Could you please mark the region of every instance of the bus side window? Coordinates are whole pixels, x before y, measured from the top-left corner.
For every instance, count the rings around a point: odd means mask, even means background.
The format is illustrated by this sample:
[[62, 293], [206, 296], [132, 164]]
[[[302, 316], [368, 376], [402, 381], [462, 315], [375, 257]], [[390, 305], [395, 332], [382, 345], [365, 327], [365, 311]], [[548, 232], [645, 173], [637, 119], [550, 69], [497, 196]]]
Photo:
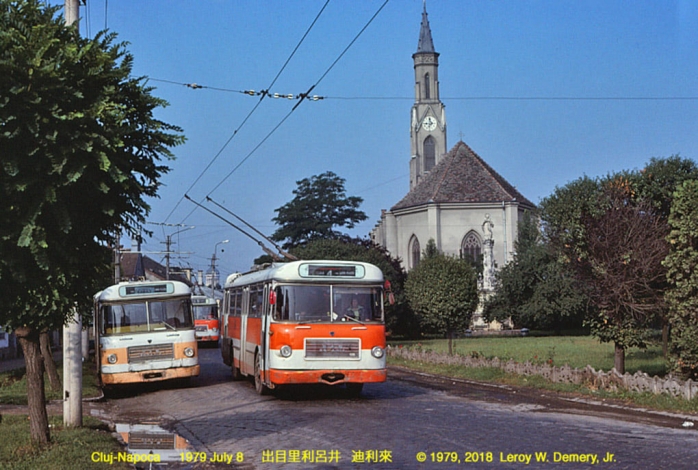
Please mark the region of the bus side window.
[[101, 330], [103, 334], [111, 334], [113, 331], [113, 327], [115, 323], [113, 315], [113, 308], [110, 306], [102, 306], [100, 314], [101, 312], [102, 321]]
[[250, 289], [249, 298], [250, 305], [249, 310], [249, 317], [257, 317], [261, 316], [263, 312], [264, 300], [264, 289], [262, 285], [256, 285]]
[[[284, 301], [284, 289], [281, 287], [276, 287], [274, 291], [275, 295], [275, 299], [274, 314], [273, 316], [275, 320], [284, 320], [288, 319], [288, 311]], [[286, 308], [286, 312], [284, 314], [284, 308]]]

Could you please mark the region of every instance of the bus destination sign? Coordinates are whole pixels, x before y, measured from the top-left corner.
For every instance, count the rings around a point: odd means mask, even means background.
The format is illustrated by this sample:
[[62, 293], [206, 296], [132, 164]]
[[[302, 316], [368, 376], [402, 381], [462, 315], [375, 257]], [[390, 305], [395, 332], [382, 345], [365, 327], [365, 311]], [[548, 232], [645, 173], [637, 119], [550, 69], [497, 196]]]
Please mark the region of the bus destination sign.
[[120, 287], [120, 295], [124, 297], [158, 294], [170, 294], [174, 292], [174, 287], [172, 283], [164, 283], [162, 284], [132, 285], [129, 285]]
[[314, 264], [302, 264], [299, 268], [299, 273], [301, 277], [331, 277], [354, 278], [363, 278], [365, 274], [365, 270], [363, 266], [359, 265], [336, 265]]

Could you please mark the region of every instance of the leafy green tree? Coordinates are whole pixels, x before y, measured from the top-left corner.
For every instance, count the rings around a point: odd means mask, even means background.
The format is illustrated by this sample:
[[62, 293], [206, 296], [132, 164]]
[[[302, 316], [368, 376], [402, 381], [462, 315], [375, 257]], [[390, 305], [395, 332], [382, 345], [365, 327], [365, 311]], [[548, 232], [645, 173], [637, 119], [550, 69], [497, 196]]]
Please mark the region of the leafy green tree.
[[652, 158], [648, 164], [641, 170], [632, 175], [633, 190], [636, 198], [650, 201], [655, 210], [657, 215], [668, 219], [670, 214], [675, 191], [682, 185], [684, 181], [698, 179], [698, 167], [694, 161], [676, 155], [666, 158]]
[[586, 320], [593, 334], [602, 341], [615, 343], [615, 368], [623, 374], [626, 348], [633, 346], [645, 347], [650, 325], [660, 316], [663, 308], [663, 294], [666, 283], [662, 261], [669, 251], [664, 238], [667, 233], [666, 221], [659, 217], [649, 201], [635, 198], [631, 181], [626, 174], [616, 174], [599, 180], [580, 179], [555, 192], [541, 203], [543, 221], [553, 246], [569, 266], [596, 308], [596, 315], [588, 316]]
[[668, 270], [667, 275], [671, 287], [665, 296], [669, 307], [669, 321], [672, 327], [672, 333], [670, 345], [670, 364], [673, 371], [686, 378], [698, 380], [698, 180], [684, 182], [678, 189], [674, 196], [669, 219], [671, 229], [668, 239], [672, 251], [664, 262]]
[[319, 239], [293, 249], [292, 254], [300, 259], [346, 260], [367, 262], [376, 265], [383, 272], [385, 279], [389, 281], [394, 299], [394, 303], [387, 302], [385, 307], [387, 334], [409, 338], [419, 336], [419, 322], [407, 303], [404, 288], [406, 274], [399, 260], [392, 257], [385, 249], [369, 240], [355, 238], [351, 239], [341, 239]]
[[[694, 161], [675, 155], [667, 158], [652, 158], [648, 164], [641, 170], [632, 174], [633, 189], [635, 198], [650, 201], [658, 216], [666, 220], [670, 218], [670, 213], [675, 191], [686, 181], [693, 180], [698, 180], [698, 167]], [[664, 356], [668, 356], [669, 327], [668, 312], [664, 311], [660, 316], [662, 327], [662, 340]]]
[[577, 288], [573, 274], [567, 270], [547, 244], [543, 242], [536, 218], [527, 211], [518, 227], [518, 235], [515, 245], [516, 251], [512, 261], [500, 269], [497, 274], [497, 288], [495, 294], [487, 300], [483, 308], [484, 315], [490, 322], [494, 319], [502, 321], [510, 318], [516, 326], [534, 329], [553, 329], [559, 332], [564, 327], [580, 327], [589, 305], [588, 298]]
[[82, 312], [89, 312], [96, 282], [103, 281], [110, 259], [107, 245], [114, 242], [115, 235], [122, 227], [130, 234], [137, 234], [149, 209], [144, 197], [156, 195], [160, 176], [169, 169], [158, 161], [172, 156], [168, 148], [183, 142], [180, 129], [153, 118], [153, 110], [167, 103], [153, 96], [142, 78], [131, 78], [133, 59], [113, 34], [100, 33], [93, 39], [80, 38], [76, 27], [66, 27], [56, 8], [37, 0], [0, 0], [0, 186], [2, 204], [0, 217], [0, 323], [14, 330], [23, 349], [26, 363], [31, 436], [36, 444], [46, 444], [50, 439], [45, 403], [39, 332], [61, 327], [71, 315], [75, 304]]
[[467, 329], [478, 303], [477, 276], [475, 270], [469, 262], [441, 254], [423, 259], [416, 267], [409, 272], [405, 286], [405, 290], [410, 306], [419, 316], [423, 327], [436, 333], [446, 335], [449, 341], [449, 354], [453, 353], [452, 339], [455, 333]]
[[336, 239], [346, 235], [334, 229], [337, 227], [353, 228], [357, 223], [367, 219], [366, 214], [358, 209], [363, 199], [355, 196], [347, 197], [344, 186], [345, 180], [329, 170], [328, 172], [297, 181], [297, 188], [292, 192], [295, 196], [291, 201], [274, 210], [278, 215], [272, 219], [279, 227], [271, 237], [274, 241], [283, 242], [283, 249], [289, 249], [319, 239]]
[[436, 245], [435, 239], [431, 238], [428, 241], [423, 253], [423, 258], [431, 258], [439, 255], [440, 254]]

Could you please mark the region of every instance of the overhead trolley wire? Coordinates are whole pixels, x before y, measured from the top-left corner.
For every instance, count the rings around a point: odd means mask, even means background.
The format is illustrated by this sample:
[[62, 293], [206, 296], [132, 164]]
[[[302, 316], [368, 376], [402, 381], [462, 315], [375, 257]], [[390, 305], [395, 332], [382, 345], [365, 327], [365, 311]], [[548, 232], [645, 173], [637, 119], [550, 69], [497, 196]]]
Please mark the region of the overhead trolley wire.
[[[310, 87], [306, 93], [301, 94], [301, 98], [287, 114], [282, 119], [262, 140], [257, 146], [253, 149], [215, 186], [205, 197], [209, 197], [216, 190], [243, 164], [251, 157], [272, 134], [283, 124], [305, 99], [311, 99], [310, 94], [315, 87], [323, 80], [350, 48], [358, 39], [387, 4], [389, 0], [385, 0], [384, 2], [364, 26], [351, 41], [347, 46], [314, 84]], [[187, 217], [192, 214], [190, 213]]]
[[[221, 148], [186, 191], [176, 204], [165, 220], [167, 222], [174, 212], [183, 200], [186, 195], [198, 182], [222, 153], [229, 144], [258, 108], [263, 100], [268, 94], [263, 93], [257, 103], [247, 115]], [[331, 0], [327, 0], [291, 53], [267, 89], [272, 87], [276, 82], [288, 64], [308, 35], [310, 31], [316, 23]], [[183, 219], [185, 220], [197, 209], [195, 208]], [[187, 86], [193, 87], [195, 84]]]
[[[698, 100], [698, 96], [465, 96], [461, 97], [441, 97], [445, 101], [693, 101]], [[149, 78], [149, 80], [185, 86], [195, 89], [206, 89], [244, 94], [251, 96], [257, 96], [263, 94], [275, 98], [298, 99], [306, 99], [314, 101], [324, 100], [367, 101], [414, 100], [414, 97], [404, 96], [321, 96], [317, 95], [309, 96], [303, 93], [297, 94], [272, 93], [267, 90], [258, 91], [250, 90], [239, 90], [219, 88], [206, 86], [195, 83], [185, 83], [162, 79]]]
[[[348, 45], [332, 63], [316, 82], [312, 85], [306, 93], [302, 94], [301, 99], [261, 141], [206, 195], [207, 199], [214, 192], [262, 146], [279, 128], [285, 122], [304, 100], [309, 98], [310, 92], [323, 80], [350, 48], [358, 39], [387, 4], [389, 0], [385, 0], [384, 2], [364, 26], [357, 34]], [[195, 211], [197, 207], [204, 207], [194, 201], [185, 193], [184, 197], [192, 202], [197, 206], [182, 220], [186, 220]]]

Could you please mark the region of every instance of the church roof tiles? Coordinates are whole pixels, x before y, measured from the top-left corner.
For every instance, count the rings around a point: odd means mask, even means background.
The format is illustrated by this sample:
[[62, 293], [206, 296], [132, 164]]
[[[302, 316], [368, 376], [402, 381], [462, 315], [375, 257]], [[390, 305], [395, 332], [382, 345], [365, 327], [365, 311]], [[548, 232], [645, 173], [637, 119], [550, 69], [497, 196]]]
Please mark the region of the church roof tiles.
[[391, 208], [391, 211], [432, 203], [473, 203], [516, 202], [533, 207], [535, 206], [520, 193], [468, 146], [460, 140], [440, 161], [404, 198]]

